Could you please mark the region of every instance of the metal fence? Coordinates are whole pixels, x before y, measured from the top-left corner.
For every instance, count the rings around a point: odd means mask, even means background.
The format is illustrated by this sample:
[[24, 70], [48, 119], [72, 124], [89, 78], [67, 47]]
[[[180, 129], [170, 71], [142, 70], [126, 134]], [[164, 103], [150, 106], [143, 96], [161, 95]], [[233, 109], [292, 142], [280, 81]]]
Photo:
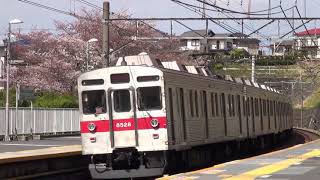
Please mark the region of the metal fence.
[[[79, 113], [78, 109], [55, 109], [33, 108], [34, 109], [28, 108], [20, 108], [17, 110], [14, 108], [9, 108], [9, 126], [10, 134], [13, 134], [16, 130], [17, 134], [28, 134], [32, 133], [37, 134], [52, 134], [63, 133], [80, 132], [80, 126]], [[6, 130], [7, 124], [5, 120], [5, 109], [0, 107], [0, 135], [6, 135]]]

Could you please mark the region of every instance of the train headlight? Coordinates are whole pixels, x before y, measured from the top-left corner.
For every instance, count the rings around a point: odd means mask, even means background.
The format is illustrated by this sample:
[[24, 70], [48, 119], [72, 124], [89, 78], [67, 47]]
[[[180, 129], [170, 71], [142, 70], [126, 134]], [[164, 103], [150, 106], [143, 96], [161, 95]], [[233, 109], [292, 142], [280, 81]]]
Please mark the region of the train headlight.
[[153, 128], [157, 128], [159, 125], [159, 121], [156, 119], [152, 119], [150, 122], [150, 123]]
[[92, 132], [96, 130], [96, 125], [93, 123], [89, 123], [88, 126], [89, 131]]

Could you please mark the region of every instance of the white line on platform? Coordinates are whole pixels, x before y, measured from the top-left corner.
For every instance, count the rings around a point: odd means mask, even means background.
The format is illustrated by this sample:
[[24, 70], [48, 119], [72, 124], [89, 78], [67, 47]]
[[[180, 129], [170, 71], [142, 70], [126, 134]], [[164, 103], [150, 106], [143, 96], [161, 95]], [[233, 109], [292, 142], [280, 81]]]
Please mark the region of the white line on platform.
[[262, 175], [264, 176], [260, 176], [260, 178], [268, 178], [272, 176], [273, 175]]
[[42, 147], [51, 147], [62, 146], [60, 145], [46, 145], [32, 144], [0, 144], [1, 147], [1, 145], [8, 146], [27, 146]]

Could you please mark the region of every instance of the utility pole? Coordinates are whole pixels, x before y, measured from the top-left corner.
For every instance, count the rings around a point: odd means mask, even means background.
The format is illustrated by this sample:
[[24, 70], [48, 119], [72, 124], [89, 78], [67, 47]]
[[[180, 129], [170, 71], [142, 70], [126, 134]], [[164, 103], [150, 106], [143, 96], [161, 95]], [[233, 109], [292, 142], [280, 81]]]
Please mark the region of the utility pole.
[[305, 10], [304, 14], [305, 12], [304, 16], [307, 17], [307, 4], [306, 0], [304, 0], [304, 12]]
[[268, 11], [268, 19], [270, 17], [271, 13], [271, 0], [269, 0], [268, 8], [269, 6]]
[[11, 23], [9, 23], [9, 30], [8, 35], [7, 50], [6, 67], [6, 101], [5, 108], [6, 130], [5, 141], [10, 141], [10, 132], [9, 115], [9, 88], [10, 82], [9, 84], [10, 68], [10, 62], [9, 62], [11, 57], [9, 56], [11, 56], [10, 52], [11, 54], [10, 48], [11, 50]]
[[302, 76], [302, 72], [300, 69], [300, 86], [301, 90], [300, 88], [301, 92], [301, 103], [300, 118], [300, 125], [301, 129], [303, 126], [303, 111], [304, 105], [303, 98], [304, 100], [303, 95], [303, 89]]
[[251, 81], [254, 82], [255, 82], [255, 56], [252, 56], [252, 68]]
[[105, 0], [103, 3], [103, 43], [103, 54], [102, 58], [103, 66], [105, 67], [109, 67], [110, 63], [110, 59], [109, 55], [110, 49], [109, 45], [110, 40], [109, 39], [109, 35], [110, 11], [110, 4], [109, 0]]
[[251, 0], [249, 0], [248, 5], [248, 11], [247, 14], [248, 12], [248, 17], [250, 17], [251, 9]]
[[203, 0], [203, 13], [202, 17], [205, 18], [206, 18], [206, 0]]

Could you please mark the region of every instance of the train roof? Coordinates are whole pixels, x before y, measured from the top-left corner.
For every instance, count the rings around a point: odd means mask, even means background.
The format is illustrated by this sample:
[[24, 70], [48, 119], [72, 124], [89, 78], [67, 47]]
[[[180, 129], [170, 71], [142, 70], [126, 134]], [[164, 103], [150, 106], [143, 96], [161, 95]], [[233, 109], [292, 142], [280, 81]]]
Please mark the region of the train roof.
[[[176, 61], [166, 61], [162, 62], [158, 59], [153, 59], [146, 53], [142, 53], [140, 54], [135, 56], [131, 56], [121, 57], [117, 60], [115, 65], [118, 66], [143, 66], [154, 67], [159, 69], [163, 71], [172, 72], [172, 71], [184, 73], [187, 73], [191, 75], [196, 75], [203, 76], [209, 78], [213, 78], [219, 80], [227, 81], [257, 88], [264, 89], [264, 90], [281, 94], [279, 91], [266, 85], [257, 83], [247, 79], [239, 78], [235, 78], [229, 75], [224, 76], [214, 75], [212, 71], [209, 69], [203, 66], [188, 66], [181, 64]], [[96, 72], [100, 72], [102, 70], [96, 70]]]

